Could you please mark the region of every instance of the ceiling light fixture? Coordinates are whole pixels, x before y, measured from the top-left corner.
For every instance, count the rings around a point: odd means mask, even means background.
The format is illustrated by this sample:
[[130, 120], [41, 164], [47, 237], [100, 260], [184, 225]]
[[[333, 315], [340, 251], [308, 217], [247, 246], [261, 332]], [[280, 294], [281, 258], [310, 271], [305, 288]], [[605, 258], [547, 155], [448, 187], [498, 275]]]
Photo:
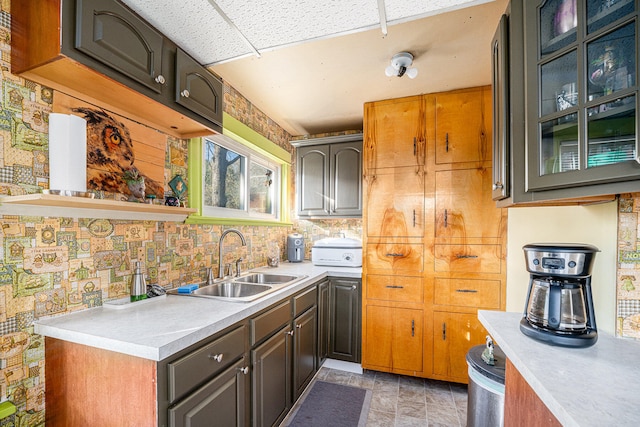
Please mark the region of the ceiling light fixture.
[[385, 73], [387, 77], [396, 76], [401, 77], [406, 74], [409, 78], [414, 79], [418, 74], [418, 69], [411, 67], [413, 60], [413, 55], [408, 52], [401, 52], [394, 55], [391, 59], [391, 64], [385, 68]]

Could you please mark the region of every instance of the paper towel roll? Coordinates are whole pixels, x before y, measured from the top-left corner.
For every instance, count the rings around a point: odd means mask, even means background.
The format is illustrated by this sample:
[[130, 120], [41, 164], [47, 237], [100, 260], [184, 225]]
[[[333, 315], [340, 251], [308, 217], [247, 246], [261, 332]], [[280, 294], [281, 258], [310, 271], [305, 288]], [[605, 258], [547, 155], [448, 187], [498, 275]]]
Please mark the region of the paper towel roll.
[[86, 192], [86, 175], [87, 169], [86, 152], [87, 148], [86, 137], [86, 120], [78, 116], [56, 113], [49, 113], [49, 168], [50, 176], [49, 188], [53, 190]]

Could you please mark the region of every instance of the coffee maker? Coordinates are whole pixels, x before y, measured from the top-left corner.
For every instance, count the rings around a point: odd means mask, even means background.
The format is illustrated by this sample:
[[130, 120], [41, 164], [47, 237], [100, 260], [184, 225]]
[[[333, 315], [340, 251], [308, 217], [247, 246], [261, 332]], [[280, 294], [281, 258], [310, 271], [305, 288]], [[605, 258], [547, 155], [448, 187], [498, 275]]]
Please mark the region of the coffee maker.
[[530, 274], [530, 279], [524, 315], [520, 323], [520, 330], [526, 335], [549, 344], [568, 347], [589, 347], [597, 342], [597, 333], [591, 287], [591, 270], [595, 254], [600, 251], [595, 246], [583, 244], [528, 244], [523, 247], [527, 268]]

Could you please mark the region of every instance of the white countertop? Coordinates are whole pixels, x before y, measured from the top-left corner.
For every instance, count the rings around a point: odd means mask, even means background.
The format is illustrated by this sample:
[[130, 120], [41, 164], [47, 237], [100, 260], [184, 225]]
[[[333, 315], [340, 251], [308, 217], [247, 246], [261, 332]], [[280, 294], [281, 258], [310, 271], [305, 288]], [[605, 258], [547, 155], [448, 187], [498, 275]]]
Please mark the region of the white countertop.
[[252, 271], [266, 271], [297, 275], [308, 275], [306, 279], [251, 302], [230, 302], [214, 299], [174, 295], [152, 299], [141, 304], [121, 309], [99, 307], [65, 315], [40, 320], [35, 323], [35, 332], [41, 335], [157, 361], [163, 360], [171, 355], [236, 323], [328, 276], [360, 278], [362, 274], [361, 268], [313, 266], [310, 262], [294, 263], [284, 262], [277, 268], [260, 268]]
[[518, 327], [523, 314], [480, 310], [478, 318], [511, 362], [563, 426], [638, 426], [640, 422], [640, 341], [618, 338], [598, 331], [598, 341], [593, 346], [586, 348], [567, 348], [548, 345], [524, 335]]

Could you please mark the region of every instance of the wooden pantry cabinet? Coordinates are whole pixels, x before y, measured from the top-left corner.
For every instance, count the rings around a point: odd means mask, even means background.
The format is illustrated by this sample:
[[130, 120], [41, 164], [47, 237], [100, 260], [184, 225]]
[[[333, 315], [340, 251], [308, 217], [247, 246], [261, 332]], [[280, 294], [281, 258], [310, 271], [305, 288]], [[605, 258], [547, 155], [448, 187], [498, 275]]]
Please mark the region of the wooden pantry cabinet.
[[363, 213], [364, 224], [363, 295], [363, 368], [464, 383], [468, 382], [465, 356], [470, 347], [484, 343], [486, 332], [477, 319], [477, 309], [504, 310], [506, 270], [506, 209], [497, 209], [492, 201], [491, 138], [491, 87], [479, 87], [447, 92], [367, 103], [364, 109], [364, 190]]

